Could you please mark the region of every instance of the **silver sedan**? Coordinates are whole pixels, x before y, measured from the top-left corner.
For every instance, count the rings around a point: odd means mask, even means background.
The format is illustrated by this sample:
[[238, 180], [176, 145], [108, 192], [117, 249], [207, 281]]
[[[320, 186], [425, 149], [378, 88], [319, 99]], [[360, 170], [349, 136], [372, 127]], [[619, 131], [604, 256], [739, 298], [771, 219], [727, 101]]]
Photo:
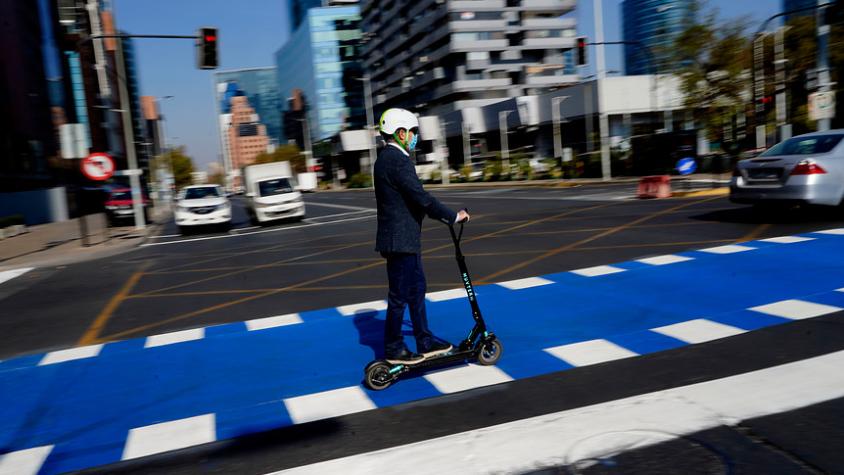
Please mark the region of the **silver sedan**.
[[837, 206], [844, 201], [844, 140], [844, 129], [802, 135], [788, 139], [779, 143], [753, 159], [743, 160], [738, 163], [733, 174], [730, 189], [730, 201], [737, 203], [755, 204], [778, 203], [814, 204]]

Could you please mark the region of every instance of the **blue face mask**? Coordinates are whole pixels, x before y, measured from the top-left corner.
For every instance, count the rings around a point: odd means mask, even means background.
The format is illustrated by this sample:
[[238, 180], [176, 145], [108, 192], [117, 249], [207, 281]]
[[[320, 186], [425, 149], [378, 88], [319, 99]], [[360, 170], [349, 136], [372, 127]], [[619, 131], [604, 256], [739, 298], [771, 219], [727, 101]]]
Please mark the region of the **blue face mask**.
[[414, 134], [409, 144], [408, 145], [408, 151], [413, 151], [415, 148], [418, 142], [418, 135]]

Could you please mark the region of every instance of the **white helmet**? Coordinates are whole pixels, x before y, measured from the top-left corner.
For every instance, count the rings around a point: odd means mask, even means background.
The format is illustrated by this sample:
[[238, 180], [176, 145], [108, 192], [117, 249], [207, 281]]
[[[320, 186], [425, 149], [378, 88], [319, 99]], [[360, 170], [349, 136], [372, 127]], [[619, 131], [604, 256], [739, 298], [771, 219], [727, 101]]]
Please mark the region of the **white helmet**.
[[385, 111], [382, 115], [379, 122], [379, 127], [381, 132], [391, 135], [400, 129], [410, 130], [419, 127], [419, 123], [417, 117], [411, 112], [407, 110], [399, 108], [392, 108]]

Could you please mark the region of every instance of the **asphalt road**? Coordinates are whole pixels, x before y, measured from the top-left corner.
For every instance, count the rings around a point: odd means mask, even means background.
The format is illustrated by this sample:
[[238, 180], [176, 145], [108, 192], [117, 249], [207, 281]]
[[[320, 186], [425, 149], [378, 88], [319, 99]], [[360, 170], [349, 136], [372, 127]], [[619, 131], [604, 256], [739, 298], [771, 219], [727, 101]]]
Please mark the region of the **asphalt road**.
[[[374, 251], [375, 199], [369, 190], [306, 195], [308, 217], [303, 221], [253, 228], [237, 198], [232, 230], [199, 230], [182, 237], [172, 223], [142, 248], [119, 256], [65, 267], [36, 269], [0, 287], [0, 359], [27, 354], [384, 299], [387, 283], [383, 261]], [[751, 371], [844, 349], [844, 327], [840, 313], [759, 330], [730, 338], [615, 362], [522, 379], [501, 385], [296, 426], [94, 470], [102, 472], [149, 473], [262, 473], [420, 441], [544, 414]], [[777, 236], [791, 235], [844, 226], [844, 214], [838, 209], [794, 209], [769, 214], [729, 203], [723, 195], [644, 201], [633, 199], [633, 184], [572, 188], [450, 189], [433, 192], [449, 207], [468, 207], [474, 219], [466, 226], [464, 250], [476, 284], [494, 283]], [[823, 473], [844, 471], [838, 448], [841, 436], [840, 423], [844, 400], [837, 399], [816, 406], [727, 425], [669, 443], [630, 452], [584, 473], [649, 473], [673, 473], [697, 459], [700, 473]], [[446, 227], [427, 220], [422, 237], [429, 293], [461, 286]], [[695, 292], [693, 276], [686, 282], [660, 282], [667, 292]], [[549, 467], [538, 473], [569, 473], [569, 467]], [[781, 269], [782, 279], [788, 279], [788, 269]]]
[[[171, 222], [159, 238], [134, 251], [119, 256], [68, 266], [38, 269], [6, 285], [0, 294], [7, 317], [0, 321], [0, 358], [40, 351], [145, 336], [186, 329], [381, 299], [386, 295], [386, 275], [382, 259], [374, 252], [375, 204], [371, 191], [307, 194], [307, 218], [302, 222], [252, 228], [239, 198], [235, 200], [233, 230], [204, 229], [182, 237]], [[844, 214], [836, 209], [799, 209], [773, 214], [759, 214], [749, 207], [731, 204], [722, 196], [643, 201], [633, 199], [633, 184], [570, 188], [436, 190], [434, 194], [451, 208], [467, 207], [474, 217], [465, 229], [464, 248], [475, 284], [491, 283], [760, 238], [804, 232], [844, 224]], [[452, 289], [460, 284], [447, 227], [427, 219], [423, 229], [423, 256], [429, 291]]]

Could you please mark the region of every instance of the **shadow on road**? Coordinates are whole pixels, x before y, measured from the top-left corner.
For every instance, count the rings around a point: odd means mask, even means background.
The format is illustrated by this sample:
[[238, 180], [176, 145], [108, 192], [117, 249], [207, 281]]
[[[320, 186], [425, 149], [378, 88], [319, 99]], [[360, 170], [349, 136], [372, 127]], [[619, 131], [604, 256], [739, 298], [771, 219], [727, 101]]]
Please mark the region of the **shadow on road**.
[[750, 206], [740, 208], [724, 209], [694, 216], [690, 219], [713, 222], [755, 224], [808, 224], [813, 223], [822, 224], [831, 224], [844, 222], [844, 208], [840, 207], [807, 206], [779, 207], [757, 207]]

